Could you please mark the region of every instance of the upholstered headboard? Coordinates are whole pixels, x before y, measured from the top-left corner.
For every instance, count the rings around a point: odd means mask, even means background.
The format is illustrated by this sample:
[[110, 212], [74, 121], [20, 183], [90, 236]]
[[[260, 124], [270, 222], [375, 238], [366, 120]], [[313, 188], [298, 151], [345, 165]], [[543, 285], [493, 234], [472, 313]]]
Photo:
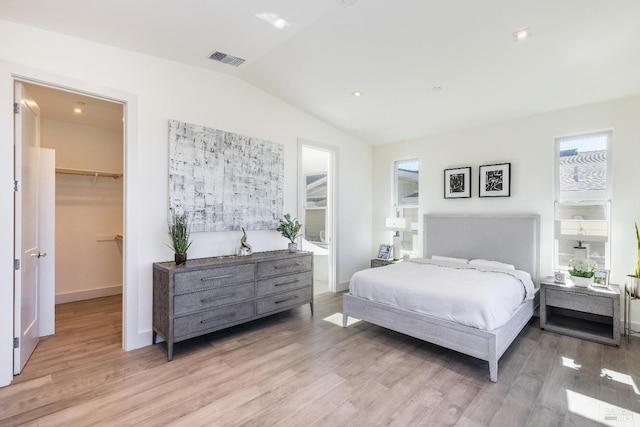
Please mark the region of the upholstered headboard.
[[517, 269], [529, 272], [537, 287], [539, 276], [539, 227], [540, 219], [538, 215], [452, 215], [428, 214], [424, 217], [424, 238], [423, 242], [424, 256], [428, 258], [434, 255], [438, 255], [471, 259], [479, 258], [513, 264]]

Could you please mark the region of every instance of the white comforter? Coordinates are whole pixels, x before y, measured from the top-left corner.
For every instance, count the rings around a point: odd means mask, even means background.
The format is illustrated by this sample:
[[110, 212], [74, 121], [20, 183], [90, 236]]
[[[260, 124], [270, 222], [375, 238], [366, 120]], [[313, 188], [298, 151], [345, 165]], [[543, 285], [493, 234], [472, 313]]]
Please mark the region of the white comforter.
[[395, 306], [485, 330], [492, 330], [504, 325], [518, 307], [526, 300], [534, 298], [534, 286], [529, 274], [524, 271], [482, 267], [450, 262], [441, 262], [424, 259], [415, 259], [383, 267], [362, 270], [354, 274], [350, 282], [350, 294], [374, 301]]

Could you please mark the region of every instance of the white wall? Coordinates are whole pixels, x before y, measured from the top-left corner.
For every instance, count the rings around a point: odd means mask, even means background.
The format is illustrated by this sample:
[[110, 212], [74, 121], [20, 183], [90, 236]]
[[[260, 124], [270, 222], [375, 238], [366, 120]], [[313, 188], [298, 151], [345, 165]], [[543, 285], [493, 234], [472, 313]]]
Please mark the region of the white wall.
[[[56, 261], [55, 286], [56, 304], [121, 293], [122, 289], [123, 247], [122, 241], [116, 240], [115, 235], [123, 232], [123, 180], [104, 177], [95, 178], [90, 176], [56, 174]], [[123, 130], [112, 130], [49, 119], [44, 116], [41, 121], [41, 147], [55, 149], [56, 155], [56, 167], [122, 173], [123, 165]]]
[[[56, 167], [83, 169], [119, 173], [123, 172], [123, 130], [107, 129], [46, 118], [46, 113], [43, 113], [41, 124], [41, 146], [56, 149]], [[38, 102], [37, 96], [33, 98]]]
[[[420, 163], [420, 213], [533, 213], [541, 215], [541, 275], [551, 275], [553, 271], [554, 158], [554, 137], [608, 129], [613, 129], [612, 164], [613, 193], [612, 197], [611, 250], [612, 264], [611, 281], [623, 285], [627, 274], [633, 274], [637, 252], [634, 225], [635, 220], [640, 223], [640, 198], [638, 194], [638, 172], [637, 161], [640, 157], [640, 95], [526, 118], [494, 125], [382, 146], [374, 147], [373, 202], [373, 229], [372, 254], [380, 242], [389, 241], [388, 232], [384, 232], [382, 226], [384, 219], [391, 211], [391, 198], [392, 168], [394, 160], [419, 157]], [[478, 198], [478, 165], [511, 162], [511, 198]], [[443, 169], [472, 166], [472, 199], [443, 199]], [[640, 309], [631, 314], [640, 321]]]
[[[0, 139], [0, 181], [6, 183], [12, 180], [12, 116], [10, 108], [13, 97], [13, 74], [104, 95], [127, 102], [128, 136], [125, 160], [125, 310], [127, 321], [124, 337], [126, 348], [131, 349], [151, 344], [152, 263], [172, 259], [166, 234], [168, 187], [168, 119], [176, 119], [285, 144], [284, 212], [297, 211], [297, 137], [303, 138], [339, 147], [337, 209], [339, 282], [346, 282], [355, 271], [367, 265], [371, 243], [371, 148], [366, 144], [310, 116], [231, 76], [213, 72], [16, 24], [0, 20], [0, 39], [12, 42], [0, 44], [0, 91]], [[3, 209], [0, 216], [3, 237], [0, 252], [0, 386], [10, 382], [12, 273], [11, 266], [12, 215], [9, 209]], [[194, 258], [232, 253], [239, 244], [241, 232], [195, 234], [189, 256]], [[249, 231], [248, 236], [254, 251], [286, 248], [286, 241], [276, 231]], [[2, 189], [0, 197], [3, 206], [11, 206], [13, 193]]]

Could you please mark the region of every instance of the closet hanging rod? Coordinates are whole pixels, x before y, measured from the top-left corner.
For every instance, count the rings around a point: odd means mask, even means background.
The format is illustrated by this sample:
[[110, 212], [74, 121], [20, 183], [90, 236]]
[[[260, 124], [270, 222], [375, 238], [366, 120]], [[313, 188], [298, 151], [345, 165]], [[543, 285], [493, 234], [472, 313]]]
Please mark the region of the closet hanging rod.
[[122, 177], [123, 175], [122, 173], [118, 173], [98, 171], [84, 170], [80, 169], [60, 168], [56, 168], [56, 173], [64, 174], [77, 175], [89, 176], [98, 177], [107, 177], [117, 179]]

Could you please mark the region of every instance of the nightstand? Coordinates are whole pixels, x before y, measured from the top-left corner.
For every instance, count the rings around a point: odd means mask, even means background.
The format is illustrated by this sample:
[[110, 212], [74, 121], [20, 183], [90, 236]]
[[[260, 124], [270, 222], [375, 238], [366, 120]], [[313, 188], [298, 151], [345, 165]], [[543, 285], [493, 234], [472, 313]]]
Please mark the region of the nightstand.
[[371, 268], [380, 267], [400, 262], [403, 260], [386, 260], [374, 258], [375, 259], [371, 259]]
[[608, 288], [588, 287], [589, 288], [577, 287], [571, 284], [555, 284], [552, 276], [540, 281], [540, 327], [545, 330], [610, 345], [620, 345], [620, 289], [618, 285], [611, 284]]

